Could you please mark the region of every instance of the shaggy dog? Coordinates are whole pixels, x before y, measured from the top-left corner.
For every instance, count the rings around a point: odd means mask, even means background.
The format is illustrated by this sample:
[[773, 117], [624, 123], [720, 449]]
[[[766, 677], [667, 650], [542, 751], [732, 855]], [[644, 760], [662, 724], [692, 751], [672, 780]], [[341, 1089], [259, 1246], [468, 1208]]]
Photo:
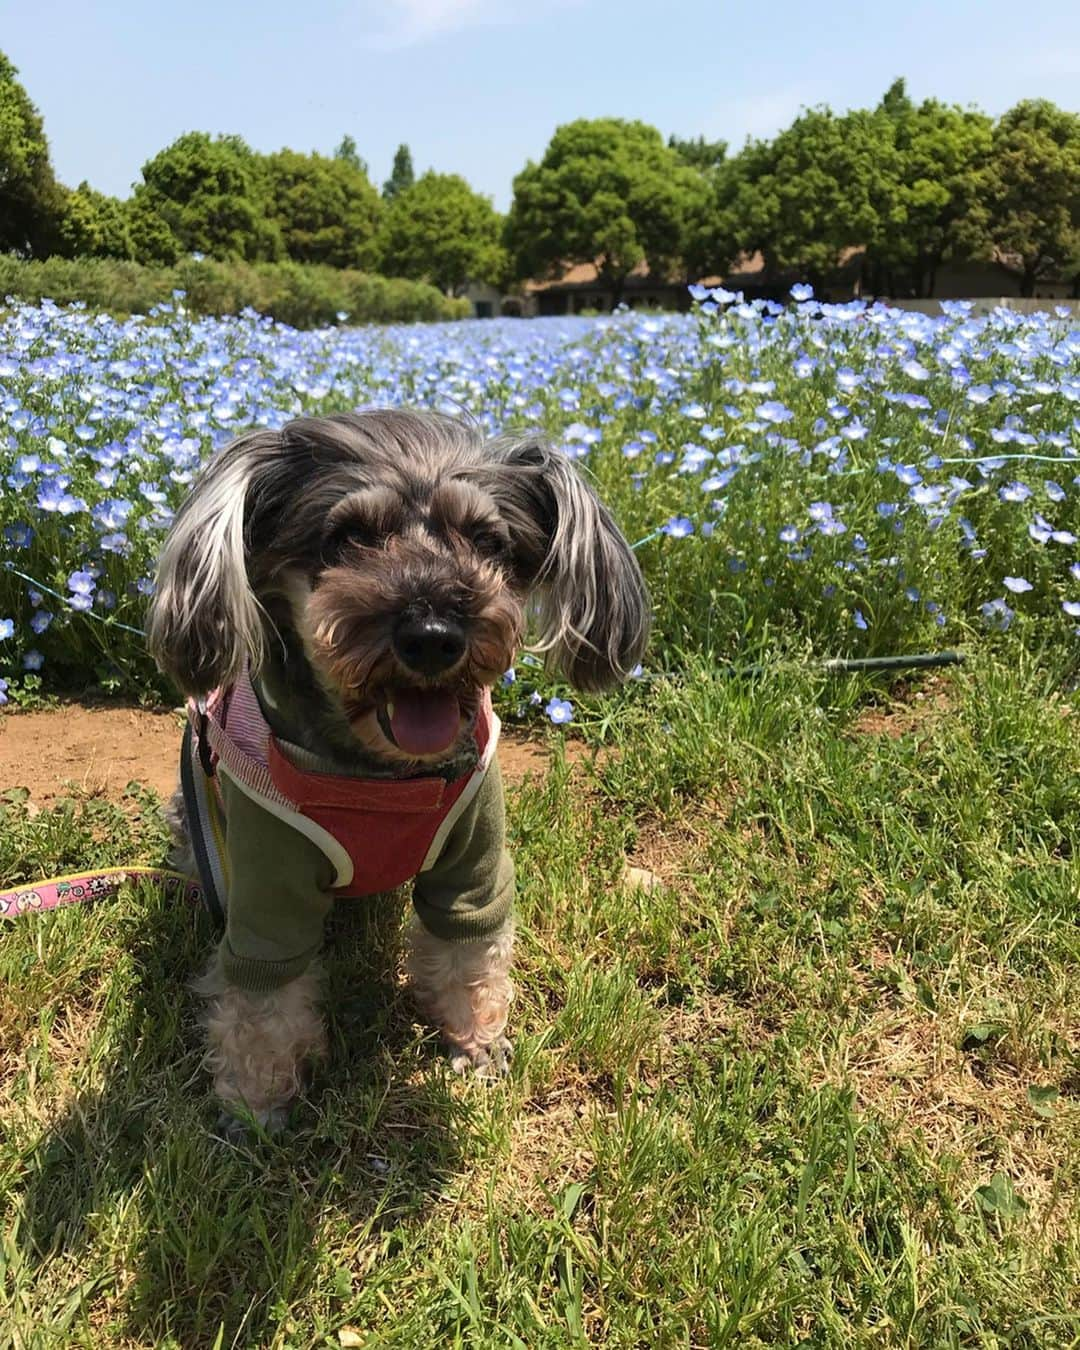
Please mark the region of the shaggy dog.
[[648, 628], [648, 601], [637, 562], [609, 514], [569, 459], [533, 434], [484, 439], [469, 423], [429, 413], [378, 411], [293, 421], [279, 431], [254, 430], [214, 457], [175, 519], [162, 553], [149, 630], [150, 650], [189, 698], [190, 719], [172, 817], [210, 897], [223, 908], [227, 931], [201, 990], [209, 996], [209, 1060], [220, 1099], [272, 1128], [283, 1123], [309, 1060], [324, 1048], [316, 963], [322, 920], [336, 897], [382, 893], [415, 877], [408, 969], [418, 1003], [442, 1034], [455, 1066], [497, 1076], [509, 1060], [512, 865], [506, 853], [490, 688], [514, 663], [531, 612], [548, 664], [579, 689], [594, 690], [626, 677], [643, 654]]

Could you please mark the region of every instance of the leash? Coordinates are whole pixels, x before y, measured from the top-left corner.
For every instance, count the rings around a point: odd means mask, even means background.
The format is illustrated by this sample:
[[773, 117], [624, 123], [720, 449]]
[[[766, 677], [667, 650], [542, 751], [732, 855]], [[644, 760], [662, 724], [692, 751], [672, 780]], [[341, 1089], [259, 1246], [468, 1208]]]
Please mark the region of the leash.
[[158, 883], [167, 891], [176, 892], [192, 903], [203, 904], [204, 894], [200, 883], [183, 874], [166, 869], [136, 866], [92, 871], [43, 880], [0, 892], [0, 919], [14, 919], [28, 914], [61, 908], [72, 904], [83, 903], [115, 895], [128, 881], [149, 880]]

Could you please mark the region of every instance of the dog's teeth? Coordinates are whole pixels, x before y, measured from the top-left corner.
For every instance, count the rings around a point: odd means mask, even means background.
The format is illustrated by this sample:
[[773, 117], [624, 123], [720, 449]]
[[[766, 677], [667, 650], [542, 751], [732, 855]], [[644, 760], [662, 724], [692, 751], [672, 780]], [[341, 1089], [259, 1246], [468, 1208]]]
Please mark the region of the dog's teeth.
[[393, 719], [394, 713], [394, 703], [388, 700], [386, 703], [386, 711], [388, 719]]

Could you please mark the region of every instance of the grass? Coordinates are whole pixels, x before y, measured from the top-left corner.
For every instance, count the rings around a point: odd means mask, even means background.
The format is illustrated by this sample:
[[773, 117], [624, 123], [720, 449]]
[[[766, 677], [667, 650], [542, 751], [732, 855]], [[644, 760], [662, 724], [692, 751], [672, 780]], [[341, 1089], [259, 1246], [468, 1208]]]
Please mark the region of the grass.
[[[520, 879], [516, 1058], [510, 1082], [492, 1091], [448, 1074], [398, 982], [398, 906], [357, 907], [334, 916], [326, 987], [332, 1051], [283, 1139], [218, 1140], [189, 980], [214, 938], [206, 917], [143, 887], [97, 906], [15, 922], [0, 944], [0, 1342], [17, 1346], [875, 1346], [1059, 1347], [1080, 1344], [1080, 1020], [1076, 997], [1080, 768], [1073, 702], [1020, 647], [1007, 656], [986, 653], [955, 674], [889, 689], [785, 667], [752, 682], [724, 679], [692, 661], [684, 679], [639, 686], [608, 714], [608, 745], [572, 768], [565, 757], [510, 794], [510, 820]], [[160, 858], [164, 838], [154, 804], [139, 794], [118, 805], [83, 799], [31, 817], [22, 801], [7, 802], [0, 842], [0, 882], [97, 862]], [[650, 893], [620, 885], [626, 859], [662, 878]]]

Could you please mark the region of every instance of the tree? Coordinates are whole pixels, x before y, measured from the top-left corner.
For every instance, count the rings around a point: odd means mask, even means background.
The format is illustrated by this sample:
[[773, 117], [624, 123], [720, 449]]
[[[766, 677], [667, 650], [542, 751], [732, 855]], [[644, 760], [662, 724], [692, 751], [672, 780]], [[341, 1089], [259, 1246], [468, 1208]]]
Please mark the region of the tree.
[[367, 162], [360, 156], [355, 139], [351, 135], [345, 134], [334, 153], [334, 159], [339, 160], [367, 177], [369, 173]]
[[411, 152], [407, 144], [402, 143], [395, 153], [390, 178], [384, 183], [382, 194], [384, 199], [391, 200], [399, 194], [413, 186], [415, 178]]
[[907, 95], [904, 80], [895, 81], [876, 110], [884, 135], [871, 189], [878, 218], [878, 240], [867, 256], [867, 272], [874, 292], [933, 296], [937, 271], [946, 260], [970, 257], [986, 245], [975, 219], [982, 177], [991, 148], [992, 120], [984, 114], [928, 100], [916, 106]]
[[364, 172], [341, 153], [330, 159], [317, 154], [305, 155], [286, 149], [266, 157], [271, 215], [289, 258], [300, 262], [321, 263], [336, 267], [372, 268], [376, 259], [375, 239], [381, 200]]
[[198, 252], [217, 259], [276, 260], [283, 254], [280, 232], [271, 216], [266, 165], [239, 136], [212, 137], [199, 132], [182, 135], [143, 167], [143, 181], [136, 189], [135, 198], [141, 210], [158, 215], [183, 252]]
[[60, 208], [60, 193], [51, 168], [48, 145], [41, 117], [17, 78], [17, 68], [0, 52], [0, 250], [40, 256], [46, 255], [54, 245], [57, 216]]
[[1031, 296], [1041, 278], [1057, 273], [1073, 276], [1080, 253], [1080, 115], [1062, 110], [1046, 99], [1021, 102], [1001, 117], [993, 130], [991, 153], [981, 180], [981, 198], [976, 224], [990, 242], [1002, 267], [1020, 274], [1022, 295]]
[[94, 190], [84, 181], [73, 191], [64, 191], [57, 231], [60, 251], [70, 257], [104, 257], [130, 260], [134, 255], [129, 216], [125, 203]]
[[721, 140], [709, 141], [703, 136], [692, 138], [681, 138], [673, 134], [669, 137], [668, 147], [675, 152], [684, 163], [703, 172], [717, 169], [725, 160], [728, 148], [727, 142]]
[[502, 222], [489, 199], [473, 191], [461, 176], [427, 171], [411, 187], [395, 195], [385, 208], [380, 235], [382, 270], [388, 275], [429, 281], [448, 294], [459, 295], [469, 281], [482, 281], [499, 284], [506, 269], [506, 258], [500, 242]]
[[725, 228], [734, 228], [742, 252], [761, 251], [770, 270], [794, 271], [821, 287], [851, 248], [876, 246], [880, 229], [877, 193], [873, 190], [891, 153], [885, 126], [874, 114], [859, 110], [839, 117], [825, 106], [806, 110], [771, 142], [751, 142], [744, 148], [725, 180]]
[[681, 255], [689, 206], [699, 188], [700, 179], [662, 139], [658, 131], [637, 120], [601, 119], [575, 121], [557, 129], [539, 165], [530, 162], [514, 181], [514, 198], [508, 225], [508, 240], [519, 276], [556, 275], [570, 263], [594, 262], [619, 303], [627, 276], [644, 260], [653, 272], [665, 272]]

